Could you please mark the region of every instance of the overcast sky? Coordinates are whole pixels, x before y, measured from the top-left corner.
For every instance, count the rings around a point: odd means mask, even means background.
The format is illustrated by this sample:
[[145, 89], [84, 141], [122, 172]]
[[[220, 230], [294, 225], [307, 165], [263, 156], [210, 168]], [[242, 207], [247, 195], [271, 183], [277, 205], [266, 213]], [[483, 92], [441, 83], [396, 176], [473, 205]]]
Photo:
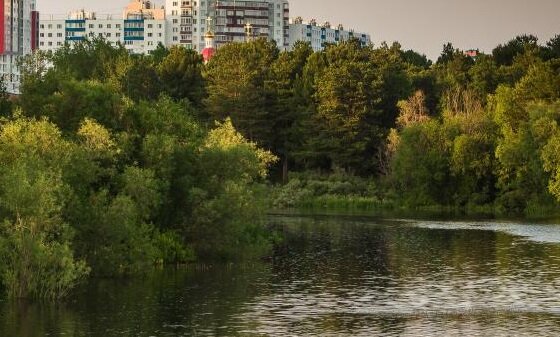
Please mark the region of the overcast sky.
[[[451, 42], [457, 47], [463, 49], [478, 48], [484, 51], [489, 51], [498, 44], [506, 41], [519, 34], [526, 33], [536, 34], [543, 43], [560, 32], [560, 0], [345, 0], [291, 0], [291, 17], [301, 16], [305, 19], [315, 18], [320, 22], [329, 21], [333, 24], [341, 23], [346, 27], [371, 34], [373, 42], [377, 45], [382, 41], [398, 41], [407, 49], [413, 49], [427, 55], [432, 59], [437, 58], [445, 42]], [[37, 0], [39, 10], [44, 14], [64, 14], [70, 10], [83, 8], [102, 13], [119, 13], [129, 0]]]

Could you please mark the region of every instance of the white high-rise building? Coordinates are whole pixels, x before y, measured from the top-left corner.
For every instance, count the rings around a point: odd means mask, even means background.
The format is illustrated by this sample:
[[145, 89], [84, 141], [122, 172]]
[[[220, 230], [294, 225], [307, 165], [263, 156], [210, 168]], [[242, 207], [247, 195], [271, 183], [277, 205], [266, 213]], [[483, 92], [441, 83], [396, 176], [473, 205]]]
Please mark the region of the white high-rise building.
[[31, 53], [37, 47], [38, 35], [38, 14], [35, 0], [0, 0], [0, 73], [7, 91], [14, 94], [19, 94], [20, 74], [17, 64], [19, 58]]
[[327, 22], [319, 26], [314, 19], [305, 24], [300, 17], [289, 23], [290, 10], [288, 0], [166, 0], [164, 7], [156, 8], [150, 0], [132, 0], [125, 10], [122, 18], [114, 18], [110, 15], [99, 16], [92, 12], [80, 11], [73, 12], [67, 17], [58, 19], [45, 17], [41, 17], [39, 48], [43, 50], [55, 50], [65, 44], [101, 36], [112, 44], [121, 44], [134, 53], [148, 53], [154, 50], [160, 43], [167, 47], [179, 45], [202, 52], [207, 46], [207, 33], [211, 31], [213, 48], [218, 49], [225, 44], [232, 42], [240, 42], [259, 37], [275, 41], [280, 50], [289, 50], [296, 41], [308, 41], [315, 51], [322, 50], [327, 43], [336, 43], [353, 38], [359, 39], [364, 46], [371, 42], [370, 35], [346, 29], [340, 25], [333, 27]]
[[120, 44], [133, 53], [148, 53], [156, 49], [159, 44], [166, 45], [166, 22], [163, 9], [153, 9], [149, 1], [133, 0], [125, 10], [122, 18], [113, 18], [111, 14], [100, 17], [95, 13], [82, 10], [71, 12], [65, 19], [59, 19], [52, 17], [48, 18], [42, 17], [39, 26], [39, 49], [53, 51], [68, 43], [72, 44], [87, 39], [102, 38], [114, 45]]
[[333, 27], [328, 21], [319, 26], [314, 18], [308, 22], [304, 22], [301, 18], [298, 17], [291, 22], [289, 27], [289, 43], [290, 49], [298, 41], [302, 41], [309, 42], [314, 51], [319, 51], [323, 50], [326, 44], [334, 44], [354, 38], [358, 39], [364, 47], [372, 42], [369, 34], [356, 32], [353, 30], [347, 30], [341, 25]]
[[168, 24], [167, 33], [167, 45], [174, 45], [179, 44], [200, 51], [205, 48], [206, 17], [210, 17], [213, 21], [216, 47], [219, 47], [225, 43], [237, 41], [245, 41], [246, 35], [245, 27], [250, 24], [256, 36], [264, 37], [275, 41], [280, 48], [284, 49], [288, 47], [289, 19], [289, 5], [287, 0], [246, 0], [242, 1], [232, 0], [227, 1], [209, 0], [166, 0], [165, 10]]

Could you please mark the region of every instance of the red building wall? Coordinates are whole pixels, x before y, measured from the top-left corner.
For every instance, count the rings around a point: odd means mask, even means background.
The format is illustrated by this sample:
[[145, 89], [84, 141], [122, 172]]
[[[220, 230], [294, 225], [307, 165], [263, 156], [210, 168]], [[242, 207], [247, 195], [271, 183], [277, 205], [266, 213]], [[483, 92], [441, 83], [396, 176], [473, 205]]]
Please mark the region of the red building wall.
[[3, 54], [5, 51], [5, 0], [0, 0], [0, 54]]
[[31, 32], [31, 50], [34, 51], [38, 49], [39, 28], [39, 12], [37, 11], [32, 11], [31, 14], [31, 25], [32, 23]]

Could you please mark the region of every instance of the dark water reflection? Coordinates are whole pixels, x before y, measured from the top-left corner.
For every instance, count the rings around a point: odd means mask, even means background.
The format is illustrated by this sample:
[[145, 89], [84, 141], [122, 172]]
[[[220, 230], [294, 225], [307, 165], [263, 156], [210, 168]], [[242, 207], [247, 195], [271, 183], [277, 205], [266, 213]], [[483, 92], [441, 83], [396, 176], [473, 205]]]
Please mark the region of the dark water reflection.
[[210, 269], [161, 270], [140, 279], [125, 281], [94, 281], [68, 304], [55, 306], [6, 302], [0, 303], [0, 336], [286, 336], [527, 336], [560, 336], [560, 227], [528, 224], [410, 221], [385, 221], [356, 217], [273, 217], [272, 221], [282, 228], [286, 235], [285, 243], [276, 249], [273, 261], [241, 266], [215, 266]]

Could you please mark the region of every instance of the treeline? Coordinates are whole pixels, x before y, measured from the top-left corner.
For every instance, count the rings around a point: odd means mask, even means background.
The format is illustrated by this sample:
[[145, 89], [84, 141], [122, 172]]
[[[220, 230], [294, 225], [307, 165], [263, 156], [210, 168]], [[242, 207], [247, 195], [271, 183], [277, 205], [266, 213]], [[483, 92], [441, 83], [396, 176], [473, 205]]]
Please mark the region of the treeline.
[[[308, 202], [311, 195], [319, 198], [356, 196], [360, 204], [365, 196], [377, 204], [398, 207], [439, 206], [476, 209], [507, 214], [544, 212], [558, 208], [560, 197], [558, 164], [560, 160], [558, 122], [560, 118], [560, 36], [555, 37], [542, 46], [537, 43], [537, 37], [521, 36], [495, 48], [491, 53], [471, 57], [449, 44], [445, 45], [441, 55], [434, 64], [415, 51], [403, 51], [398, 44], [362, 48], [353, 41], [327, 47], [323, 52], [311, 53], [305, 45], [299, 45], [292, 53], [281, 53], [269, 67], [263, 67], [263, 77], [268, 78], [259, 83], [261, 101], [272, 96], [260, 109], [269, 112], [267, 119], [274, 130], [275, 140], [262, 133], [261, 142], [271, 148], [298, 172], [314, 171], [316, 175], [300, 174], [278, 193], [288, 199], [277, 200], [277, 204], [302, 204], [293, 197], [299, 195]], [[242, 123], [248, 119], [243, 116], [238, 123], [242, 129], [256, 135], [253, 126]], [[216, 71], [225, 65], [227, 55], [219, 54], [214, 65], [221, 65]], [[233, 101], [214, 93], [224, 106]], [[209, 76], [208, 88], [219, 82]], [[364, 178], [361, 187], [356, 182], [355, 175]], [[355, 186], [342, 193], [339, 186]]]
[[[364, 47], [352, 39], [314, 53], [308, 44], [298, 43], [291, 52], [280, 52], [273, 43], [263, 40], [225, 45], [206, 66], [198, 52], [178, 47], [158, 48], [152, 55], [131, 55], [121, 46], [114, 47], [99, 39], [61, 48], [53, 54], [38, 52], [22, 60], [22, 94], [14, 101], [4, 94], [0, 99], [0, 155], [1, 279], [6, 291], [14, 297], [61, 297], [88, 274], [111, 275], [136, 272], [156, 263], [179, 263], [198, 259], [225, 260], [263, 253], [272, 243], [258, 219], [267, 205], [262, 186], [270, 169], [270, 181], [288, 183], [279, 194], [291, 199], [326, 194], [337, 196], [357, 195], [363, 204], [370, 198], [411, 207], [439, 204], [456, 207], [485, 206], [515, 212], [546, 206], [555, 207], [560, 196], [560, 130], [560, 36], [541, 47], [534, 36], [521, 36], [495, 49], [491, 55], [468, 56], [448, 43], [435, 64], [419, 53], [403, 50], [398, 44]], [[283, 204], [297, 205], [297, 199]]]
[[389, 163], [387, 173], [389, 187], [410, 205], [436, 204], [469, 207], [487, 206], [500, 213], [538, 213], [558, 209], [560, 168], [560, 131], [557, 126], [560, 116], [560, 37], [556, 37], [543, 46], [539, 46], [535, 36], [520, 36], [494, 49], [491, 56], [482, 54], [473, 59], [447, 45], [437, 63], [430, 69], [440, 89], [435, 92], [439, 96], [437, 109], [430, 108], [427, 104], [432, 91], [418, 91], [408, 99], [399, 103], [400, 112], [395, 129], [390, 132], [386, 149], [386, 157]]
[[101, 40], [62, 49], [53, 55], [38, 53], [25, 59], [22, 65], [22, 95], [14, 102], [3, 96], [3, 116], [0, 123], [0, 279], [5, 292], [12, 297], [55, 299], [65, 296], [77, 284], [88, 276], [111, 276], [135, 273], [158, 264], [233, 260], [266, 254], [273, 238], [265, 230], [261, 221], [264, 208], [260, 194], [270, 165], [277, 160], [270, 152], [260, 149], [237, 132], [229, 120], [208, 124], [199, 117], [202, 93], [196, 91], [194, 82], [201, 81], [202, 62], [196, 53], [177, 48], [149, 57], [131, 56], [122, 48], [113, 48]]

